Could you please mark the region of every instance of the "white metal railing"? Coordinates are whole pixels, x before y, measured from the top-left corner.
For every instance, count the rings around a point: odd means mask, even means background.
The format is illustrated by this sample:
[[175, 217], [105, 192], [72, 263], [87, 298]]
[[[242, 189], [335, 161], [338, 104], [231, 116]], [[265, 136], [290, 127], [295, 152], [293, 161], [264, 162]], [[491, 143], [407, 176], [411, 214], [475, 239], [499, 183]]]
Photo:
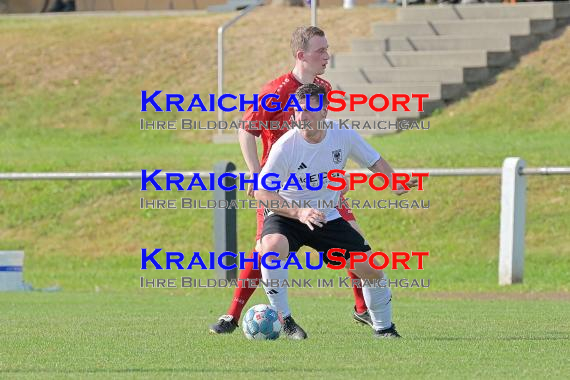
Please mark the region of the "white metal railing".
[[[260, 0], [258, 3], [250, 5], [244, 9], [236, 16], [232, 19], [228, 21], [218, 28], [218, 97], [223, 95], [224, 69], [224, 34], [225, 30], [235, 23], [241, 18], [252, 11], [259, 6], [264, 4], [264, 0]], [[311, 0], [311, 26], [317, 26], [317, 0]], [[224, 111], [219, 106], [217, 118], [219, 122], [223, 120]], [[223, 130], [218, 129], [217, 135], [219, 136], [223, 134]]]
[[[428, 172], [430, 177], [463, 176], [501, 176], [501, 203], [500, 226], [499, 267], [499, 285], [507, 285], [522, 282], [524, 265], [524, 243], [526, 208], [526, 175], [570, 175], [570, 167], [548, 167], [526, 168], [523, 159], [516, 157], [505, 158], [502, 168], [415, 168], [395, 169], [396, 172]], [[83, 172], [79, 173], [0, 173], [0, 180], [18, 181], [23, 180], [96, 180], [141, 179], [141, 172]], [[175, 171], [169, 171], [183, 174], [185, 176], [192, 176], [197, 173], [204, 178], [208, 178], [211, 172]], [[154, 178], [166, 178], [168, 171], [163, 171]], [[346, 171], [350, 173], [362, 172], [368, 169], [355, 169]], [[235, 174], [240, 173], [236, 171], [228, 171]], [[232, 163], [231, 169], [235, 168]]]
[[311, 0], [311, 25], [315, 27], [317, 26], [317, 0]]
[[[0, 173], [0, 180], [76, 180], [141, 179], [141, 171], [131, 171], [129, 172], [71, 172], [37, 173]], [[400, 169], [393, 169], [397, 172], [403, 172], [407, 173], [416, 172], [428, 172], [431, 177], [460, 176], [501, 176], [504, 172], [504, 168], [404, 168]], [[525, 168], [519, 169], [519, 175], [570, 175], [570, 167], [541, 167], [537, 168]], [[208, 178], [211, 172], [197, 171], [184, 171], [168, 170], [157, 174], [155, 178], [166, 179], [166, 173], [179, 173], [185, 176], [193, 176], [196, 172], [203, 178]], [[348, 173], [358, 173], [367, 171], [367, 168], [345, 170]], [[229, 173], [239, 174], [239, 171], [232, 171]]]
[[[224, 67], [224, 34], [226, 30], [240, 19], [252, 11], [259, 6], [263, 4], [263, 1], [259, 1], [258, 3], [252, 4], [248, 6], [244, 9], [236, 16], [222, 25], [218, 29], [218, 53], [218, 97], [223, 96]], [[218, 122], [222, 122], [224, 112], [220, 107], [216, 107], [218, 108]], [[223, 133], [221, 129], [218, 129], [218, 135], [221, 135]]]

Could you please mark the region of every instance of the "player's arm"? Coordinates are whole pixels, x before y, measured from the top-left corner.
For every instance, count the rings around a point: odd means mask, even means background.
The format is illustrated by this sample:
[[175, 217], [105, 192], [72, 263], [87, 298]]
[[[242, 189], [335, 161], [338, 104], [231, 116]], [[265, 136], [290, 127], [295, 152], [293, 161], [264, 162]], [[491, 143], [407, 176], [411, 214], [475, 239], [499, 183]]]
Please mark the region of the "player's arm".
[[[390, 164], [386, 160], [381, 157], [379, 153], [356, 132], [352, 130], [348, 131], [346, 131], [350, 136], [349, 140], [351, 145], [350, 150], [350, 156], [356, 160], [360, 164], [367, 167], [371, 171], [374, 173], [384, 173], [388, 178], [392, 178], [394, 171]], [[397, 195], [401, 195], [409, 191], [404, 189], [403, 185], [399, 184], [397, 190], [392, 191]], [[406, 184], [410, 189], [417, 186], [417, 178], [415, 177], [409, 180]]]
[[[390, 164], [382, 158], [378, 159], [373, 165], [368, 168], [371, 171], [375, 173], [381, 173], [385, 174], [388, 178], [392, 178], [394, 171]], [[416, 177], [412, 177], [406, 184], [410, 189], [417, 186], [418, 179]], [[409, 191], [404, 189], [404, 187], [399, 183], [397, 190], [392, 190], [397, 195], [401, 195]]]
[[[249, 173], [250, 177], [255, 173], [260, 173], [260, 162], [258, 157], [257, 150], [256, 137], [252, 134], [244, 129], [240, 129], [238, 132], [238, 137], [242, 154], [248, 168]], [[248, 196], [253, 197], [253, 188], [252, 184], [248, 184], [247, 193]]]
[[[244, 127], [238, 131], [238, 138], [243, 158], [246, 163], [251, 178], [254, 173], [260, 173], [261, 167], [257, 151], [256, 137], [261, 135], [260, 121], [266, 122], [270, 116], [261, 106], [261, 101], [258, 105], [258, 111], [254, 111], [252, 105], [247, 109], [243, 117]], [[253, 188], [252, 184], [248, 184], [247, 192], [248, 196], [253, 197]]]

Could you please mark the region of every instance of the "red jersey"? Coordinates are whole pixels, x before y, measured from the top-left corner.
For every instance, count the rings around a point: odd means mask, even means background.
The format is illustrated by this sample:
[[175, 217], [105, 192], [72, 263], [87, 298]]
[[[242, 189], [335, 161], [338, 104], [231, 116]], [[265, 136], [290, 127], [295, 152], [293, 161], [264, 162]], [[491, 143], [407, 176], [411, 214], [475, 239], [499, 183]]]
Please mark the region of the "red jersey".
[[[278, 95], [278, 99], [270, 99], [272, 101], [281, 103], [281, 108], [284, 107], [290, 95], [295, 93], [302, 84], [295, 77], [292, 73], [292, 71], [265, 84], [262, 89], [259, 98], [258, 111], [253, 111], [253, 105], [248, 108], [244, 115], [243, 120], [247, 122], [244, 126], [247, 131], [257, 137], [261, 137], [263, 145], [263, 151], [260, 163], [262, 168], [265, 164], [272, 146], [279, 138], [289, 130], [288, 128], [272, 129], [269, 128], [271, 121], [278, 121], [280, 126], [284, 122], [290, 123], [294, 118], [295, 107], [291, 107], [285, 112], [281, 109], [273, 112], [267, 111], [261, 106], [261, 99], [267, 94], [274, 94]], [[313, 83], [324, 87], [327, 92], [332, 90], [330, 83], [322, 78], [316, 77]], [[267, 127], [260, 126], [259, 122], [267, 123]], [[249, 122], [257, 122], [250, 129]]]

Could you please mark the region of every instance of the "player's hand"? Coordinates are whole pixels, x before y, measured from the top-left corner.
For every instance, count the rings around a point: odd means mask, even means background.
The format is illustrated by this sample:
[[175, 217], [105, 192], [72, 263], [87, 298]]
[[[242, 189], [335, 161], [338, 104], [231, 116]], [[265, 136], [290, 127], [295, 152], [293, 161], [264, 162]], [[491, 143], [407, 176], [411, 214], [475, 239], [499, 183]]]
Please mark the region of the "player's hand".
[[324, 213], [312, 208], [303, 208], [299, 209], [298, 216], [299, 221], [307, 225], [310, 230], [314, 230], [314, 226], [322, 227], [326, 222]]
[[411, 189], [409, 190], [405, 190], [403, 186], [400, 183], [398, 186], [397, 190], [394, 191], [395, 194], [399, 196], [408, 192], [413, 188], [418, 186], [418, 178], [416, 177], [412, 177], [406, 184], [406, 186]]
[[[248, 183], [247, 190], [247, 194], [250, 198], [254, 198], [254, 190], [253, 185], [252, 183]], [[253, 174], [250, 174], [249, 179], [251, 179], [253, 178]]]

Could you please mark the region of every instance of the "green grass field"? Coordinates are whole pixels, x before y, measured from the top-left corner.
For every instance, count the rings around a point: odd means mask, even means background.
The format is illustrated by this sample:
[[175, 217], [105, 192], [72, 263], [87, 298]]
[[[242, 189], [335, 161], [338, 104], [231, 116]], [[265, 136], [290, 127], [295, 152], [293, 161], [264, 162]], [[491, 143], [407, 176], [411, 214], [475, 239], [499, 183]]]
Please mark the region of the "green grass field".
[[[67, 293], [57, 294], [32, 294], [3, 296], [7, 308], [0, 317], [8, 344], [4, 344], [1, 373], [9, 377], [46, 376], [56, 378], [92, 375], [96, 377], [113, 378], [121, 376], [153, 378], [178, 377], [223, 378], [247, 378], [265, 376], [280, 378], [336, 378], [392, 376], [398, 378], [538, 378], [566, 378], [570, 370], [567, 358], [570, 326], [567, 316], [570, 312], [570, 303], [557, 300], [541, 301], [457, 300], [410, 298], [397, 300], [395, 317], [405, 338], [399, 341], [379, 341], [371, 339], [371, 329], [350, 322], [348, 297], [304, 296], [302, 290], [292, 295], [292, 303], [309, 335], [309, 340], [298, 342], [284, 340], [265, 342], [248, 342], [240, 332], [230, 336], [207, 336], [203, 328], [224, 305], [229, 293], [213, 297], [215, 291], [189, 293], [185, 296], [174, 296], [156, 289], [140, 295]], [[259, 295], [254, 299], [264, 302]]]
[[[394, 342], [372, 341], [370, 329], [351, 323], [352, 292], [348, 289], [291, 290], [291, 302], [295, 317], [310, 334], [306, 342], [248, 342], [240, 332], [222, 337], [207, 335], [207, 326], [226, 310], [232, 294], [229, 289], [139, 289], [139, 276], [213, 278], [211, 271], [140, 271], [140, 248], [160, 247], [184, 252], [213, 250], [211, 211], [139, 210], [139, 184], [135, 181], [0, 182], [0, 249], [25, 249], [25, 279], [35, 287], [62, 286], [58, 293], [0, 294], [0, 378], [127, 377], [246, 377], [257, 376], [319, 378], [379, 376], [443, 378], [569, 378], [570, 324], [570, 178], [561, 176], [528, 178], [525, 266], [525, 283], [510, 287], [497, 286], [500, 178], [431, 178], [424, 193], [411, 193], [408, 198], [430, 200], [430, 210], [354, 211], [374, 250], [430, 250], [424, 271], [389, 271], [390, 278], [430, 279], [430, 289], [394, 289], [394, 318], [405, 340]], [[116, 171], [161, 168], [167, 170], [210, 170], [219, 160], [230, 160], [245, 169], [237, 144], [213, 145], [208, 131], [146, 132], [138, 131], [140, 89], [156, 89], [185, 94], [215, 92], [215, 28], [228, 18], [227, 14], [190, 17], [0, 19], [0, 49], [6, 57], [0, 65], [0, 171]], [[558, 39], [544, 42], [538, 50], [523, 58], [516, 68], [501, 73], [495, 82], [429, 118], [431, 129], [373, 138], [369, 140], [395, 167], [500, 167], [505, 156], [521, 156], [529, 166], [570, 166], [570, 51], [569, 30]], [[271, 38], [257, 34], [258, 26], [271, 16], [270, 8], [257, 10], [228, 33], [228, 91], [254, 93], [264, 81], [289, 69], [288, 35], [306, 13], [290, 9], [285, 25], [266, 25]], [[342, 10], [323, 9], [318, 19], [328, 34], [332, 52], [347, 50], [351, 36], [368, 34], [370, 22], [394, 18], [393, 12], [357, 8], [346, 22]], [[238, 250], [251, 250], [255, 231], [254, 210], [238, 211]], [[211, 199], [211, 194], [196, 191], [189, 194], [144, 194], [150, 198], [178, 198]], [[336, 278], [340, 274], [324, 269], [317, 274], [291, 270], [291, 278]], [[213, 115], [149, 114], [147, 119], [209, 118]], [[395, 198], [360, 188], [349, 196], [361, 199]], [[268, 302], [262, 292], [257, 292], [249, 305]]]

